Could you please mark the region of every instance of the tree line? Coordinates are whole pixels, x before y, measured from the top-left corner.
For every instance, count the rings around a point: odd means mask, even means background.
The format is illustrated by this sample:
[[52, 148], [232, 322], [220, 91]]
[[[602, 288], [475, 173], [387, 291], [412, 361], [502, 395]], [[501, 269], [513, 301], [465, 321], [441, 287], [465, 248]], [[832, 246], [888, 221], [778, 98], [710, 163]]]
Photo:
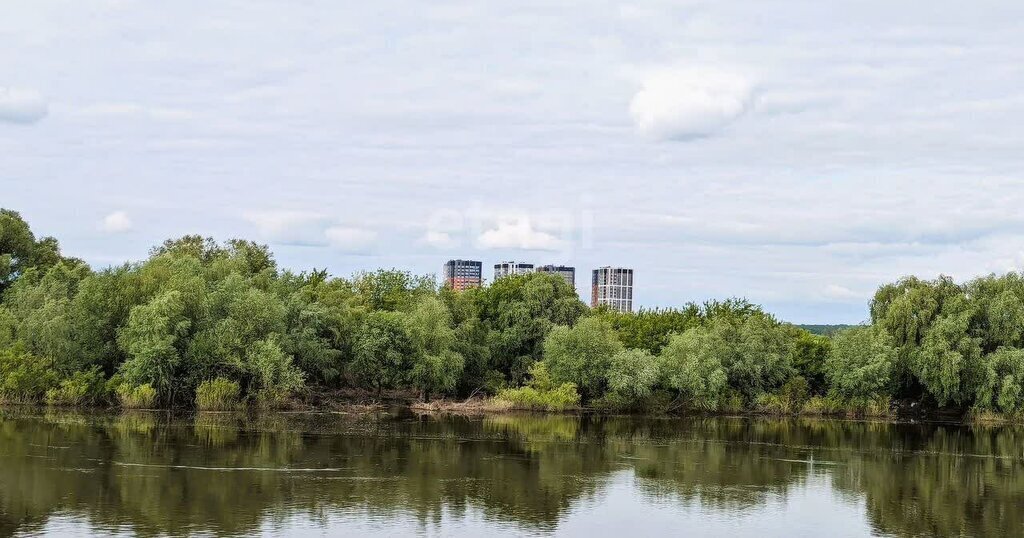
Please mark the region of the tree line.
[[359, 389], [379, 398], [387, 391], [406, 390], [422, 399], [490, 395], [507, 406], [552, 409], [583, 406], [622, 411], [758, 411], [776, 413], [888, 413], [896, 400], [967, 411], [1017, 414], [1024, 402], [1024, 281], [1016, 274], [983, 277], [960, 285], [945, 277], [930, 281], [911, 277], [880, 287], [870, 305], [871, 322], [822, 336], [781, 321], [745, 300], [735, 299], [627, 314], [588, 308], [559, 276], [540, 273], [503, 278], [483, 288], [457, 292], [437, 285], [433, 277], [386, 269], [340, 278], [319, 270], [298, 273], [279, 268], [267, 246], [239, 239], [220, 243], [196, 235], [169, 240], [154, 248], [146, 260], [97, 270], [77, 259], [63, 256], [54, 238], [37, 238], [16, 211], [0, 210], [0, 401], [74, 406], [116, 404], [128, 407], [194, 407], [223, 410], [245, 404], [274, 407], [336, 389]]

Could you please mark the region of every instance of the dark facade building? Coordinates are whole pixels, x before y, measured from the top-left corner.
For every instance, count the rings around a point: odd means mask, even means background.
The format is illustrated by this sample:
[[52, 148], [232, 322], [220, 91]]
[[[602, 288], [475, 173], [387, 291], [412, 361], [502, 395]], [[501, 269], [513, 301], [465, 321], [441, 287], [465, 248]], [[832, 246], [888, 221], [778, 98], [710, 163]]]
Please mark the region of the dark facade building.
[[545, 265], [537, 268], [537, 272], [544, 272], [556, 274], [560, 276], [575, 290], [575, 267], [556, 265]]
[[464, 260], [457, 259], [446, 262], [443, 268], [443, 272], [444, 284], [449, 286], [453, 289], [459, 291], [470, 288], [479, 287], [482, 285], [482, 264], [480, 261]]
[[633, 270], [628, 268], [610, 267], [605, 266], [592, 271], [592, 295], [591, 306], [595, 308], [602, 305], [606, 305], [613, 310], [621, 312], [632, 312], [633, 304]]

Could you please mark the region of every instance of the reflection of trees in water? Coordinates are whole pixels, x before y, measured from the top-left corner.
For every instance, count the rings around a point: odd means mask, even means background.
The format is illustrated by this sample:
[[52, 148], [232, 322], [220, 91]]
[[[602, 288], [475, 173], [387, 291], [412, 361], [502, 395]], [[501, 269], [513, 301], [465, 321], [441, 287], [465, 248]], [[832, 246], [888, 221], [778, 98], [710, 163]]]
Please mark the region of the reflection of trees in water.
[[962, 428], [938, 425], [925, 425], [901, 430], [902, 435], [895, 435], [905, 448], [903, 452], [895, 452], [885, 445], [877, 444], [835, 475], [835, 488], [866, 495], [868, 514], [877, 532], [888, 534], [932, 536], [1020, 536], [1024, 525], [1024, 466], [1022, 462], [1024, 431], [1017, 428], [999, 427]]
[[684, 502], [700, 501], [701, 505], [720, 509], [737, 510], [762, 505], [771, 494], [785, 494], [791, 484], [801, 483], [807, 473], [807, 466], [793, 464], [791, 425], [784, 421], [756, 422], [734, 419], [705, 420], [690, 425], [673, 437], [665, 438], [662, 446], [648, 443], [629, 446], [630, 454], [638, 458], [635, 465], [639, 490], [654, 497], [666, 497]]
[[445, 509], [456, 518], [472, 508], [489, 520], [510, 521], [531, 530], [552, 529], [572, 505], [601, 494], [613, 472], [632, 469], [640, 492], [653, 498], [698, 504], [705, 510], [740, 510], [759, 507], [772, 495], [782, 496], [814, 474], [830, 474], [834, 489], [852, 499], [865, 498], [869, 517], [877, 532], [898, 535], [1009, 535], [1021, 530], [1024, 495], [1021, 450], [1024, 433], [1015, 428], [971, 428], [812, 420], [691, 419], [687, 420], [579, 417], [503, 416], [484, 419], [405, 419], [324, 415], [203, 415], [187, 420], [171, 420], [165, 414], [134, 413], [113, 417], [48, 412], [31, 416], [7, 414], [0, 423], [0, 534], [32, 530], [57, 511], [83, 517], [97, 530], [125, 525], [141, 534], [212, 532], [244, 535], [264, 523], [298, 515], [318, 521], [337, 510], [413, 520], [414, 525], [438, 524]]

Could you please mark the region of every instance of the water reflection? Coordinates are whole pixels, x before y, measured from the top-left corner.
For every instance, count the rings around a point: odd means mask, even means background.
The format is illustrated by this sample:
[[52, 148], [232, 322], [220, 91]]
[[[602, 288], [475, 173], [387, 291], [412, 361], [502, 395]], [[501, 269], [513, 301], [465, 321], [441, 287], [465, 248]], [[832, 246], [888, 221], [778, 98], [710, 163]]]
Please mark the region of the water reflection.
[[874, 533], [900, 536], [1019, 535], [1024, 527], [1024, 431], [1015, 427], [970, 427], [950, 425], [899, 425], [843, 421], [718, 418], [686, 419], [511, 416], [488, 418], [282, 414], [259, 416], [213, 414], [184, 419], [160, 414], [87, 415], [49, 411], [0, 413], [0, 536], [76, 530], [87, 532], [126, 531], [143, 535], [207, 533], [244, 535], [325, 528], [390, 533], [458, 529], [462, 532], [542, 532], [607, 531], [627, 520], [633, 533], [658, 530], [657, 525], [732, 523], [748, 518], [752, 523], [734, 534], [760, 535], [799, 524], [818, 530], [846, 518], [859, 525], [833, 529], [842, 534]]

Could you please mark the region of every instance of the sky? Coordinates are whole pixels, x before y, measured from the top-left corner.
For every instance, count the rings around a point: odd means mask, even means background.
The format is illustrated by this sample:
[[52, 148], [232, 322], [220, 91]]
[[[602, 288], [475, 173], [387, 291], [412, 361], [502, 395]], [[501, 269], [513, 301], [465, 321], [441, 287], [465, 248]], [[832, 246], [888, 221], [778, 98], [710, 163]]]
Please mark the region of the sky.
[[0, 206], [20, 211], [38, 234], [58, 237], [65, 253], [102, 267], [145, 258], [151, 246], [186, 233], [253, 239], [271, 245], [280, 266], [297, 270], [323, 268], [341, 276], [382, 267], [436, 274], [450, 257], [483, 260], [485, 271], [502, 260], [575, 265], [582, 295], [594, 266], [617, 265], [635, 269], [635, 303], [645, 307], [670, 307], [714, 298], [745, 297], [790, 322], [855, 324], [868, 318], [867, 305], [876, 287], [905, 275], [965, 278], [1024, 266], [1024, 2], [856, 1], [565, 2], [556, 0], [503, 2], [174, 1], [0, 1]]

